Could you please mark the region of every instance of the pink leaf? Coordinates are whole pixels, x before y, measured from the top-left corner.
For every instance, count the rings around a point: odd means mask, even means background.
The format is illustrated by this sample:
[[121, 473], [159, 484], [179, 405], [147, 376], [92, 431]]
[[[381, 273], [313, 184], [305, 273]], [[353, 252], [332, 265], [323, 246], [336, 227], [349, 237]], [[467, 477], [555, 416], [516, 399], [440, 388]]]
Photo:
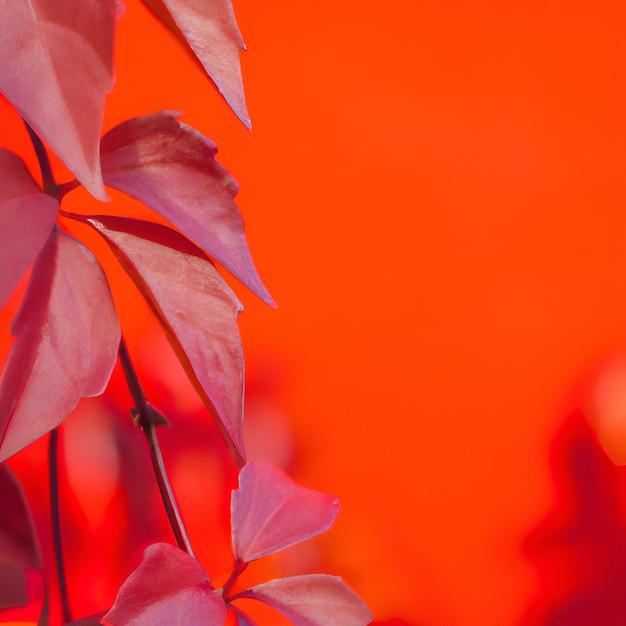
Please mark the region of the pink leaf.
[[222, 598], [215, 593], [208, 577], [197, 560], [174, 546], [161, 543], [149, 546], [145, 551], [142, 562], [123, 584], [119, 591], [112, 608], [102, 619], [102, 623], [109, 626], [224, 626], [227, 614], [227, 610]]
[[6, 150], [0, 150], [0, 179], [3, 183], [0, 187], [0, 266], [3, 270], [0, 274], [0, 308], [3, 306], [47, 240], [56, 220], [58, 202], [50, 196], [43, 193], [31, 176], [23, 162], [14, 154]]
[[105, 97], [112, 87], [113, 79], [112, 60], [115, 0], [0, 0], [0, 89], [20, 114], [76, 175], [79, 180], [99, 199], [107, 199], [101, 176], [99, 157], [99, 144]]
[[115, 364], [120, 336], [119, 326], [108, 285], [101, 269], [89, 251], [57, 228], [53, 232], [36, 260], [21, 310], [14, 321], [12, 331], [16, 336], [0, 386], [0, 460], [4, 460], [59, 424], [76, 405], [81, 397], [95, 396], [103, 392]]
[[364, 603], [339, 577], [317, 574], [273, 580], [253, 587], [243, 592], [240, 597], [255, 599], [274, 607], [288, 618], [297, 626], [364, 626], [373, 620], [372, 614]]
[[140, 200], [171, 222], [187, 237], [220, 263], [267, 303], [273, 305], [273, 301], [258, 275], [248, 249], [241, 216], [233, 199], [239, 188], [225, 169], [214, 158], [217, 152], [215, 145], [193, 129], [177, 121], [178, 112], [165, 111], [127, 121], [110, 131], [102, 140], [102, 164], [105, 183]]
[[233, 549], [238, 560], [249, 562], [319, 534], [328, 529], [333, 522], [339, 510], [339, 501], [335, 497], [300, 486], [283, 472], [275, 467], [262, 463], [254, 462], [242, 467], [239, 476], [239, 489], [232, 492], [231, 515]]
[[249, 130], [251, 125], [245, 101], [239, 58], [239, 51], [244, 50], [245, 46], [236, 22], [231, 0], [143, 0], [144, 3], [165, 26], [169, 29], [188, 52], [197, 59], [228, 103]]
[[102, 235], [144, 296], [167, 334], [168, 338], [196, 389], [210, 411], [240, 464], [246, 461], [242, 433], [243, 411], [243, 355], [236, 317], [243, 310], [235, 296], [203, 252], [179, 234], [164, 226], [136, 220], [103, 216], [88, 218], [88, 223]]
[[0, 609], [23, 605], [28, 602], [25, 573], [27, 569], [41, 569], [39, 550], [34, 527], [28, 506], [21, 486], [18, 480], [6, 464], [0, 464], [0, 544]]

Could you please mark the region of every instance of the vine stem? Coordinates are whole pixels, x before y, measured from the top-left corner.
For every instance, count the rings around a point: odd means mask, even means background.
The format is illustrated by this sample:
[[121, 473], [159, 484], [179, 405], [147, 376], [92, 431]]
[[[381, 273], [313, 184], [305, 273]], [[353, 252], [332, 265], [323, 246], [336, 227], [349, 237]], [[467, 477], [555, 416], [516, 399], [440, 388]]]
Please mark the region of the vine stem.
[[148, 443], [153, 467], [159, 489], [168, 518], [179, 548], [194, 556], [193, 550], [185, 528], [165, 466], [155, 428], [160, 425], [169, 425], [168, 420], [149, 404], [132, 363], [124, 338], [122, 337], [119, 350], [120, 360], [132, 398], [136, 406], [131, 411], [134, 423], [140, 427], [145, 435]]
[[57, 573], [61, 598], [62, 610], [64, 623], [71, 622], [71, 614], [67, 584], [62, 546], [59, 498], [58, 461], [59, 432], [57, 427], [52, 430], [50, 434], [49, 445], [49, 482], [51, 506], [51, 514], [55, 557]]
[[248, 564], [243, 561], [237, 560], [234, 565], [230, 576], [228, 580], [225, 584], [222, 590], [222, 595], [225, 601], [229, 601], [235, 599], [237, 595], [230, 598], [229, 595], [232, 588], [237, 579], [246, 568]]
[[44, 192], [54, 197], [58, 197], [58, 192], [59, 188], [56, 184], [53, 177], [50, 161], [45, 147], [39, 136], [25, 120], [23, 120], [34, 148], [40, 167]]
[[[58, 455], [59, 441], [59, 432], [58, 427], [52, 430], [50, 434], [48, 452], [49, 488], [51, 507], [51, 520], [56, 567], [60, 593], [62, 614], [64, 623], [71, 622], [71, 613], [62, 545], [61, 521], [60, 516], [59, 491]], [[53, 177], [50, 161], [45, 147], [40, 138], [30, 125], [22, 118], [34, 148], [41, 171], [44, 192], [55, 197], [58, 197], [58, 188]]]

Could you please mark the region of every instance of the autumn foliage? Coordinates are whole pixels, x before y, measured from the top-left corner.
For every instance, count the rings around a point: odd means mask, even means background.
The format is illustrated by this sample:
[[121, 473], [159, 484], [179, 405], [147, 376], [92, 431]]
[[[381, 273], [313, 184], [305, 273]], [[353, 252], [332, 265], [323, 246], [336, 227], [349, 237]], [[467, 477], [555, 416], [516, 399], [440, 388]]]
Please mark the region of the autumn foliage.
[[[253, 265], [235, 198], [239, 187], [216, 159], [217, 146], [194, 129], [179, 122], [180, 112], [163, 111], [128, 120], [101, 137], [105, 100], [114, 83], [113, 51], [116, 22], [123, 17], [124, 5], [117, 0], [6, 0], [0, 4], [0, 89], [24, 121], [42, 170], [40, 183], [16, 153], [0, 149], [0, 305], [4, 305], [26, 278], [27, 284], [21, 307], [10, 329], [15, 338], [0, 381], [0, 461], [4, 461], [51, 431], [50, 451], [52, 515], [58, 536], [57, 428], [82, 399], [103, 394], [119, 359], [133, 399], [132, 418], [145, 434], [165, 508], [178, 546], [157, 542], [146, 549], [142, 562], [121, 586], [113, 606], [96, 615], [74, 621], [62, 580], [63, 623], [124, 625], [173, 624], [220, 626], [235, 618], [241, 626], [255, 626], [255, 603], [270, 605], [297, 626], [361, 626], [373, 620], [363, 601], [338, 577], [315, 573], [276, 579], [248, 586], [239, 584], [239, 577], [251, 562], [324, 532], [332, 523], [340, 507], [336, 498], [299, 486], [278, 468], [262, 463], [247, 463], [243, 429], [244, 362], [237, 318], [243, 307], [214, 264], [226, 270], [269, 305], [275, 304]], [[190, 381], [213, 418], [239, 469], [239, 484], [231, 498], [232, 571], [218, 590], [194, 555], [171, 489], [156, 432], [170, 420], [147, 398], [120, 330], [120, 322], [107, 277], [94, 253], [72, 233], [76, 223], [99, 234], [137, 288], [163, 330]], [[205, 72], [244, 124], [249, 127], [238, 56], [244, 47], [229, 0], [143, 0]], [[18, 480], [4, 462], [0, 467], [0, 610], [32, 602], [29, 576], [43, 568], [36, 533]], [[100, 215], [65, 211], [62, 200], [81, 186], [103, 203], [108, 200], [107, 187], [128, 194], [159, 215], [155, 221], [108, 214], [105, 203]], [[49, 148], [76, 177], [57, 182], [49, 162]], [[42, 592], [40, 624], [48, 624], [49, 592]], [[59, 575], [63, 580], [61, 543], [56, 544]]]

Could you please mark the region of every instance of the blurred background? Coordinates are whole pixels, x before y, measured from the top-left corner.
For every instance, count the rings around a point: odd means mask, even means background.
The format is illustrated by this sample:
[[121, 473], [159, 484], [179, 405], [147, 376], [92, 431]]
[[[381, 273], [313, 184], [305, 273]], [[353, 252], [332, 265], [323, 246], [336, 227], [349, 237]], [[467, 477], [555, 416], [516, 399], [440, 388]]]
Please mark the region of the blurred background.
[[[130, 0], [118, 28], [116, 86], [108, 101], [105, 130], [130, 117], [164, 109], [181, 109], [184, 120], [218, 143], [220, 159], [242, 186], [238, 199], [253, 257], [279, 308], [271, 309], [230, 281], [247, 309], [240, 319], [247, 364], [247, 435], [251, 456], [278, 464], [307, 486], [339, 496], [343, 508], [332, 530], [318, 541], [293, 549], [250, 575], [258, 583], [266, 576], [321, 571], [341, 575], [386, 626], [619, 626], [626, 623], [626, 473], [626, 310], [626, 89], [624, 85], [626, 5], [619, 1], [398, 0], [387, 5], [346, 0], [319, 0], [314, 6], [280, 0], [235, 0], [235, 11], [249, 51], [241, 56], [253, 131], [249, 134], [186, 55], [138, 1]], [[108, 608], [120, 584], [136, 564], [147, 539], [172, 541], [165, 521], [144, 514], [156, 499], [143, 443], [126, 418], [130, 400], [117, 370], [106, 398], [85, 402], [65, 424], [67, 502], [71, 503], [69, 566], [77, 615]], [[175, 426], [163, 434], [165, 452], [198, 555], [217, 582], [228, 568], [227, 502], [235, 477], [224, 448], [143, 304], [102, 247], [95, 243], [112, 284], [128, 341], [152, 400], [169, 414]], [[45, 505], [45, 443], [13, 459], [32, 501]], [[36, 169], [26, 135], [6, 103], [1, 102], [1, 140]], [[66, 198], [76, 210], [148, 215], [118, 193], [104, 209], [80, 191]], [[1, 317], [4, 347], [18, 297]], [[124, 521], [130, 510], [142, 523]]]

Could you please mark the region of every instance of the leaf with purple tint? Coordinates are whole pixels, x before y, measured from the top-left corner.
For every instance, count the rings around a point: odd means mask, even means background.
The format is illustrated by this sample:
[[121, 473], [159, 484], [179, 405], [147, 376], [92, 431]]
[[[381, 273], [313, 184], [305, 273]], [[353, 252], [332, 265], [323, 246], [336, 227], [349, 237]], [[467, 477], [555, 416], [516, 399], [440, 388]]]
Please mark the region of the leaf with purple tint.
[[193, 129], [177, 121], [178, 112], [165, 111], [130, 120], [118, 126], [102, 138], [102, 164], [105, 183], [138, 199], [168, 220], [186, 236], [221, 264], [268, 304], [274, 305], [272, 298], [259, 277], [249, 252], [241, 216], [233, 199], [239, 189], [229, 173], [215, 160], [217, 149], [213, 143]]
[[253, 462], [243, 467], [239, 474], [239, 489], [233, 491], [231, 502], [231, 516], [233, 548], [237, 559], [244, 562], [249, 562], [324, 532], [331, 526], [339, 510], [339, 501], [335, 497], [300, 486], [282, 471], [268, 464]]
[[102, 623], [109, 626], [224, 626], [227, 614], [227, 609], [221, 597], [215, 593], [207, 575], [198, 561], [186, 553], [171, 545], [162, 543], [149, 546], [145, 551], [142, 562], [123, 584], [119, 590], [112, 609], [102, 618]]
[[41, 560], [35, 530], [26, 499], [19, 481], [7, 465], [3, 463], [0, 468], [0, 610], [5, 608], [25, 605], [28, 601], [25, 572], [29, 569], [41, 569]]
[[242, 434], [244, 369], [242, 349], [236, 317], [242, 310], [240, 303], [218, 272], [202, 251], [175, 231], [163, 226], [138, 220], [101, 216], [85, 218], [105, 239], [123, 266], [140, 290], [167, 334], [169, 340], [195, 388], [211, 412], [239, 464], [246, 461]]
[[0, 90], [29, 124], [50, 146], [89, 191], [100, 199], [108, 199], [102, 181], [99, 156], [99, 142], [106, 94], [111, 90], [113, 83], [113, 67], [112, 62], [115, 10], [115, 0], [0, 0]]
[[78, 242], [56, 227], [36, 260], [21, 309], [13, 323], [12, 332], [16, 335], [0, 385], [0, 460], [4, 460], [61, 423], [82, 397], [96, 396], [104, 391], [116, 360], [120, 336], [120, 330], [106, 278], [93, 256]]
[[225, 99], [248, 129], [251, 125], [244, 95], [239, 56], [239, 51], [246, 49], [236, 22], [231, 0], [143, 0], [144, 3], [163, 24], [169, 29], [179, 42], [193, 58], [199, 62]]
[[317, 574], [273, 580], [250, 588], [241, 593], [240, 597], [258, 600], [273, 607], [282, 613], [297, 626], [364, 626], [373, 620], [373, 616], [363, 601], [339, 577]]
[[0, 274], [0, 308], [3, 306], [42, 248], [49, 236], [55, 223], [59, 203], [50, 196], [42, 192], [19, 157], [6, 150], [0, 150], [0, 218], [0, 266], [3, 270]]

